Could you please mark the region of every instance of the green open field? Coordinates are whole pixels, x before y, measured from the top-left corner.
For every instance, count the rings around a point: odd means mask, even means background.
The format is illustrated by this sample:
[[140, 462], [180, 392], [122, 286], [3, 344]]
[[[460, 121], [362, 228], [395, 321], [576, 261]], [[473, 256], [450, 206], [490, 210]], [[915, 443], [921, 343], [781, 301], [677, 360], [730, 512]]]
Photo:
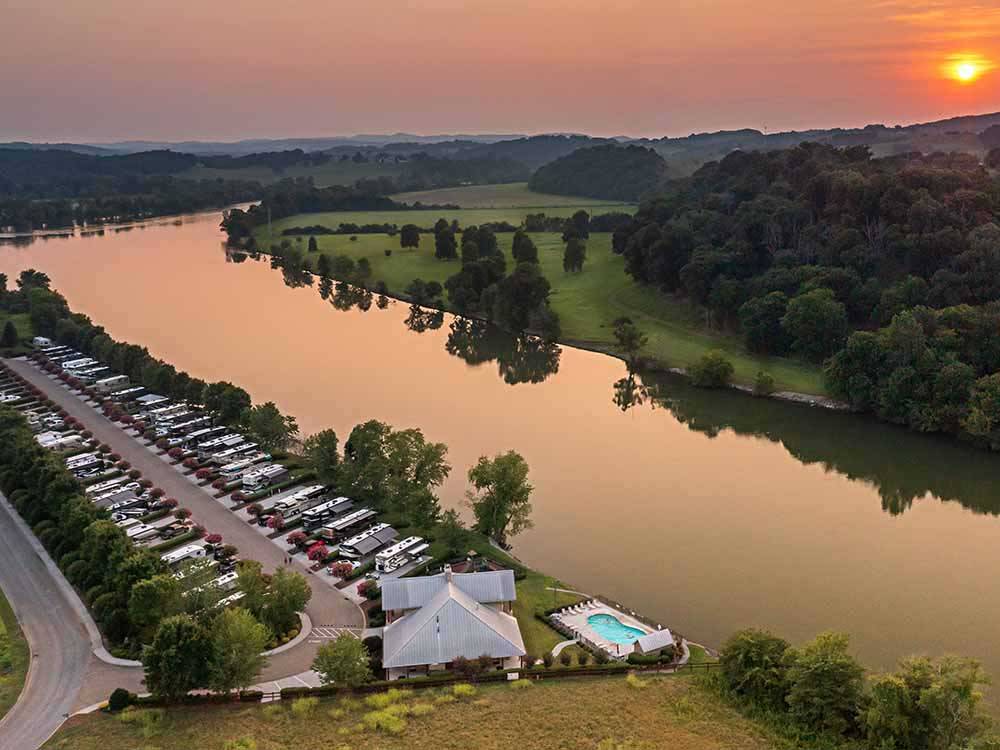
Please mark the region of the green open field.
[[476, 185], [396, 194], [390, 197], [400, 202], [413, 204], [418, 201], [425, 204], [452, 204], [467, 208], [537, 208], [547, 213], [544, 209], [560, 206], [584, 207], [591, 211], [599, 207], [598, 213], [620, 210], [634, 211], [634, 206], [624, 204], [578, 197], [544, 194], [530, 191], [526, 183], [517, 183], [486, 185]]
[[328, 163], [316, 166], [297, 165], [278, 172], [264, 166], [250, 167], [239, 169], [222, 169], [197, 166], [179, 173], [175, 176], [188, 179], [219, 179], [256, 181], [267, 184], [286, 178], [312, 177], [318, 187], [333, 185], [349, 185], [362, 178], [393, 177], [400, 173], [401, 167], [395, 164], [360, 163], [333, 161]]
[[[156, 748], [162, 750], [277, 750], [304, 747], [338, 750], [657, 750], [783, 750], [792, 746], [729, 707], [692, 676], [645, 677], [637, 683], [621, 676], [527, 683], [517, 688], [504, 684], [477, 687], [472, 695], [458, 697], [445, 689], [401, 691], [369, 697], [367, 701], [353, 698], [274, 703], [264, 706], [198, 707], [137, 711], [125, 719], [101, 713], [71, 719], [45, 746], [45, 750], [107, 750], [111, 748]], [[395, 726], [372, 728], [378, 718]]]
[[0, 591], [0, 719], [4, 716], [17, 701], [25, 682], [29, 661], [29, 650], [10, 605]]
[[[580, 274], [566, 274], [562, 267], [563, 243], [557, 233], [536, 233], [531, 236], [538, 247], [542, 271], [553, 287], [551, 303], [560, 316], [564, 342], [607, 351], [613, 347], [612, 322], [623, 314], [631, 317], [650, 338], [645, 354], [671, 367], [688, 367], [711, 349], [722, 350], [734, 365], [736, 382], [751, 384], [759, 370], [770, 373], [779, 389], [815, 394], [825, 393], [819, 369], [790, 359], [758, 357], [746, 352], [739, 337], [705, 329], [697, 311], [685, 302], [674, 300], [651, 288], [636, 284], [624, 272], [624, 259], [612, 252], [610, 234], [593, 234], [588, 243], [586, 264]], [[418, 250], [400, 248], [398, 237], [382, 235], [359, 235], [355, 241], [344, 235], [316, 236], [319, 252], [368, 258], [373, 270], [372, 281], [384, 280], [391, 293], [400, 294], [414, 278], [443, 282], [459, 270], [459, 261], [442, 262], [434, 258], [434, 237], [424, 233]], [[280, 241], [280, 228], [316, 224], [335, 226], [342, 221], [432, 224], [443, 212], [382, 212], [298, 215], [275, 223], [274, 237]], [[502, 218], [517, 224], [524, 209], [465, 209], [444, 213], [448, 219], [457, 218], [464, 226]], [[508, 254], [508, 267], [513, 267], [509, 255], [513, 234], [497, 234], [501, 248]], [[266, 227], [259, 230], [257, 238], [261, 248], [271, 245]], [[570, 215], [576, 207], [547, 208], [545, 213]], [[302, 237], [301, 244], [304, 251], [308, 241]], [[308, 260], [315, 263], [315, 253]]]

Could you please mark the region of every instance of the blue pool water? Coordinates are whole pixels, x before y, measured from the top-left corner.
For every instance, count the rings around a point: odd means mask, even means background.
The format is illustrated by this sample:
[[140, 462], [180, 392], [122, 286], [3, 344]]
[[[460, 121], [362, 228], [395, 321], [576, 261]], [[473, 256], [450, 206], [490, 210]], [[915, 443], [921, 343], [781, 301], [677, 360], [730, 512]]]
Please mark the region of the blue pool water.
[[614, 643], [625, 644], [631, 644], [646, 633], [642, 630], [625, 625], [614, 616], [606, 614], [596, 614], [588, 617], [588, 623], [593, 630], [603, 638]]

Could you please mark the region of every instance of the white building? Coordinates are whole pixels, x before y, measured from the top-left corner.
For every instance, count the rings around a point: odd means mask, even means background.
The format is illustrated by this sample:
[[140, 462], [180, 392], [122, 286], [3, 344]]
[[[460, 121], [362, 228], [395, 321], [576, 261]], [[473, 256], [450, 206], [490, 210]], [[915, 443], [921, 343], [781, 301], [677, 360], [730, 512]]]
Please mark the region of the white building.
[[447, 569], [443, 574], [413, 578], [387, 579], [382, 582], [382, 605], [388, 622], [383, 632], [383, 665], [389, 680], [447, 670], [459, 656], [472, 660], [484, 655], [491, 656], [497, 669], [517, 668], [526, 652], [517, 621], [511, 613], [516, 594], [513, 572], [509, 570], [456, 574]]

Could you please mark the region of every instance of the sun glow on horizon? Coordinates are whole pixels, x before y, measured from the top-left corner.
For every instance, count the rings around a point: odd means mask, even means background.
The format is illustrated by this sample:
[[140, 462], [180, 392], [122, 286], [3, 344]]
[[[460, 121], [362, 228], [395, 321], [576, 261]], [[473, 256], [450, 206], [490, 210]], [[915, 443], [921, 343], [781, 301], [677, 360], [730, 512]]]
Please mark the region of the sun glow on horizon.
[[943, 67], [946, 76], [962, 84], [973, 84], [986, 73], [992, 70], [994, 66], [990, 61], [980, 56], [972, 55], [956, 55], [949, 58]]

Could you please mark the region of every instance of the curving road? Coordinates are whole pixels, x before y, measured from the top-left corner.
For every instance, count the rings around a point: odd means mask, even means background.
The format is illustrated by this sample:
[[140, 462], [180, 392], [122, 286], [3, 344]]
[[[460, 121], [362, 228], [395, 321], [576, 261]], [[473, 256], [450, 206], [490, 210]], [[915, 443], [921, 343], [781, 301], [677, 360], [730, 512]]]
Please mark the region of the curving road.
[[[270, 572], [285, 564], [284, 553], [279, 547], [253, 529], [244, 521], [114, 423], [110, 422], [70, 391], [25, 360], [5, 360], [13, 370], [45, 392], [57, 405], [82, 422], [100, 442], [108, 444], [170, 497], [176, 497], [182, 506], [190, 508], [196, 521], [212, 532], [221, 533], [226, 542], [236, 546], [243, 557], [260, 561], [265, 571]], [[307, 575], [312, 591], [312, 597], [306, 609], [313, 626], [325, 628], [364, 628], [364, 618], [357, 605], [340, 592], [312, 575]], [[319, 644], [317, 639], [307, 639], [290, 650], [271, 656], [261, 676], [263, 680], [272, 680], [309, 671]]]
[[[93, 661], [93, 646], [86, 624], [78, 609], [79, 601], [65, 582], [53, 574], [35, 539], [5, 498], [0, 494], [0, 585], [12, 607], [29, 644], [32, 656], [24, 689], [18, 701], [0, 723], [0, 748], [31, 750], [40, 746], [58, 729], [68, 714], [78, 709], [79, 696]], [[129, 684], [129, 678], [141, 677], [141, 671], [107, 666], [105, 684]]]

